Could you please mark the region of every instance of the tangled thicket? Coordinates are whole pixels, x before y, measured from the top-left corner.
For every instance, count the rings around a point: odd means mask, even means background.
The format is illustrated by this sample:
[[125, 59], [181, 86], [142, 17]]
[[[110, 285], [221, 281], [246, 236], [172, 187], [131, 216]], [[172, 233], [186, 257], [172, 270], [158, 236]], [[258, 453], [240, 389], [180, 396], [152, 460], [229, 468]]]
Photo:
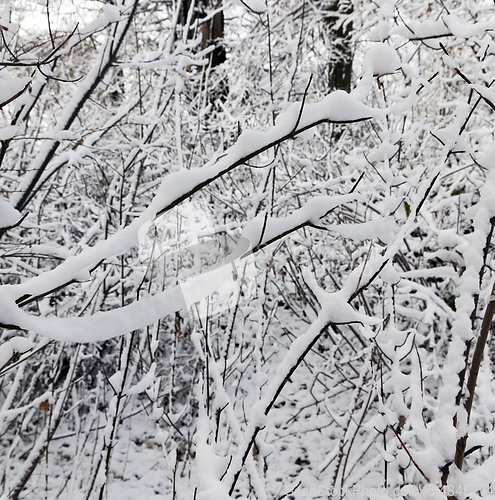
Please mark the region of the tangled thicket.
[[[476, 498], [490, 494], [495, 467], [492, 447], [495, 404], [490, 329], [494, 304], [491, 230], [495, 224], [494, 61], [495, 6], [487, 0], [353, 1], [300, 0], [217, 2], [188, 2], [187, 16], [176, 2], [124, 1], [111, 4], [59, 2], [6, 7], [2, 19], [0, 203], [0, 322], [2, 326], [0, 416], [1, 492], [8, 498], [135, 498], [138, 493], [184, 499], [271, 498], [368, 495], [366, 488], [381, 488], [389, 496]], [[351, 94], [332, 88], [332, 68], [343, 55], [354, 58]], [[224, 39], [201, 40], [202, 29], [223, 7]], [[213, 65], [211, 54], [223, 46], [225, 61]]]

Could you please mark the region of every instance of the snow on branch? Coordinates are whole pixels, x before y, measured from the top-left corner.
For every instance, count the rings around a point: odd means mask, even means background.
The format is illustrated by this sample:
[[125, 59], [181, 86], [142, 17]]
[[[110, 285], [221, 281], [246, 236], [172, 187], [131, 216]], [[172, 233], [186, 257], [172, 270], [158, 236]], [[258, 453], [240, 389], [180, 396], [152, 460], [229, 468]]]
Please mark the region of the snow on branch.
[[[30, 329], [54, 339], [84, 342], [107, 339], [147, 325], [172, 312], [182, 309], [186, 306], [179, 286], [152, 297], [121, 309], [84, 318], [36, 318], [20, 311], [15, 303], [34, 297], [42, 296], [71, 282], [88, 279], [91, 270], [107, 258], [121, 254], [138, 243], [138, 232], [144, 224], [171, 209], [218, 178], [272, 147], [324, 122], [346, 123], [384, 117], [386, 112], [362, 104], [344, 91], [335, 91], [318, 103], [306, 104], [301, 113], [301, 103], [294, 103], [279, 118], [275, 126], [265, 132], [248, 130], [243, 132], [237, 141], [217, 163], [207, 167], [176, 172], [165, 177], [152, 202], [138, 219], [109, 238], [69, 258], [56, 268], [21, 284], [0, 288], [5, 307], [0, 322], [5, 325], [15, 325], [25, 329]], [[270, 224], [269, 233], [248, 234], [247, 239], [253, 244], [251, 236], [258, 239], [256, 245], [263, 244], [305, 225], [314, 223], [338, 204], [356, 198], [356, 194], [342, 197], [323, 197], [310, 200], [304, 209], [288, 218], [281, 233], [275, 235]], [[252, 225], [248, 232], [254, 231]]]
[[[191, 278], [185, 283], [168, 289], [149, 298], [145, 298], [130, 305], [111, 311], [98, 313], [80, 318], [40, 318], [24, 313], [15, 303], [17, 289], [27, 290], [23, 285], [4, 287], [0, 288], [0, 296], [4, 304], [10, 304], [9, 308], [5, 307], [2, 319], [3, 324], [36, 331], [37, 333], [59, 341], [88, 342], [101, 341], [127, 333], [152, 323], [169, 314], [184, 309], [206, 297], [219, 288], [229, 279], [232, 271], [229, 264], [252, 253], [281, 238], [323, 217], [338, 205], [354, 200], [359, 197], [353, 193], [348, 195], [319, 197], [309, 200], [305, 206], [284, 218], [270, 218], [267, 225], [267, 219], [256, 218], [252, 220], [245, 229], [237, 245], [221, 266], [214, 266], [201, 275]], [[367, 238], [384, 232], [383, 226], [374, 221], [366, 233]], [[393, 229], [389, 224], [385, 223], [385, 228], [388, 232]], [[67, 258], [66, 263], [79, 257]], [[63, 267], [64, 263], [52, 272]], [[32, 282], [36, 282], [37, 278], [33, 278]]]

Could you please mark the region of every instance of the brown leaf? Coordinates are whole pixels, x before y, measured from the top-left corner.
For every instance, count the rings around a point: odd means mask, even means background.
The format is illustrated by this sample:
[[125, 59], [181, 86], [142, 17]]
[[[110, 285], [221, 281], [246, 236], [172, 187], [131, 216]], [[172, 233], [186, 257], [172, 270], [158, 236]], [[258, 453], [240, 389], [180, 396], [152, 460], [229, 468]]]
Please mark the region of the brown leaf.
[[39, 404], [39, 410], [44, 411], [48, 411], [51, 405], [47, 399]]

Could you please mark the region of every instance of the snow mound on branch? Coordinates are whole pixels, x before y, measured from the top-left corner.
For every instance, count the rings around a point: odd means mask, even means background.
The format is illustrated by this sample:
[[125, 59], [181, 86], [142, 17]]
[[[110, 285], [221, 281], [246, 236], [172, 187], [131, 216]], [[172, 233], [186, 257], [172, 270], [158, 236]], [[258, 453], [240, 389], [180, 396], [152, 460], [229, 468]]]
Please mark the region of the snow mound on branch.
[[210, 433], [207, 423], [199, 419], [196, 433], [193, 439], [196, 445], [197, 474], [200, 487], [200, 492], [198, 496], [198, 500], [228, 500], [232, 497], [228, 493], [227, 485], [219, 479], [222, 475], [228, 465], [227, 459], [223, 457], [218, 456], [215, 452], [214, 446], [208, 443]]
[[384, 267], [380, 273], [380, 277], [384, 282], [395, 285], [401, 280], [401, 277], [394, 267], [393, 263], [390, 260]]
[[26, 339], [22, 337], [17, 336], [0, 345], [0, 369], [2, 369], [10, 360], [16, 352], [23, 353], [27, 351], [32, 348], [31, 343]]
[[386, 0], [380, 4], [380, 7], [377, 12], [378, 16], [381, 20], [377, 23], [375, 27], [371, 29], [368, 35], [369, 40], [374, 41], [382, 42], [386, 40], [389, 36], [390, 28], [390, 21], [394, 19], [395, 2], [391, 0]]
[[0, 130], [0, 140], [3, 141], [11, 139], [16, 135], [18, 134], [20, 129], [19, 127], [14, 125], [10, 125], [10, 126], [1, 127]]
[[445, 230], [440, 230], [438, 236], [438, 243], [441, 248], [454, 248], [460, 245], [465, 245], [465, 240], [459, 235], [458, 235], [455, 229], [449, 229]]
[[80, 34], [85, 35], [104, 28], [111, 23], [120, 21], [121, 17], [120, 10], [116, 6], [108, 5], [104, 5], [102, 9], [102, 15], [85, 26], [80, 29]]
[[263, 0], [241, 0], [241, 3], [246, 7], [253, 12], [257, 14], [265, 13], [268, 9]]
[[495, 20], [492, 20], [484, 22], [473, 23], [471, 24], [466, 22], [457, 16], [452, 14], [450, 14], [442, 19], [446, 26], [451, 30], [452, 34], [458, 37], [463, 38], [468, 38], [479, 35], [486, 31], [495, 29]]
[[32, 79], [28, 77], [20, 78], [16, 78], [12, 77], [8, 71], [4, 70], [0, 72], [0, 103], [4, 103], [15, 96], [20, 93], [31, 80]]
[[425, 21], [407, 20], [407, 26], [395, 26], [390, 31], [390, 35], [396, 34], [404, 37], [410, 40], [422, 40], [425, 45], [432, 48], [439, 48], [437, 37], [443, 37], [450, 34], [450, 31], [442, 19], [434, 21]]
[[382, 323], [381, 319], [368, 316], [355, 311], [352, 306], [348, 303], [348, 298], [345, 292], [341, 291], [329, 293], [320, 288], [310, 271], [306, 269], [303, 273], [304, 279], [316, 297], [322, 308], [319, 317], [328, 323], [340, 324], [353, 323], [359, 323], [371, 325]]
[[388, 38], [390, 29], [388, 21], [381, 21], [371, 30], [368, 36], [371, 41], [382, 42]]
[[486, 31], [495, 30], [495, 21], [491, 20], [482, 22], [472, 23], [467, 22], [455, 15], [451, 14], [434, 21], [428, 21], [406, 20], [407, 25], [394, 27], [390, 30], [390, 34], [398, 34], [412, 40], [422, 40], [424, 44], [432, 48], [438, 48], [438, 42], [437, 37], [443, 37], [451, 34], [461, 38], [467, 38], [480, 35]]
[[[294, 127], [297, 123], [297, 133], [315, 125], [326, 121], [342, 123], [364, 120], [371, 118], [381, 119], [385, 117], [385, 113], [380, 109], [370, 107], [362, 103], [352, 95], [343, 90], [338, 90], [332, 92], [319, 102], [306, 104], [305, 103], [301, 114], [301, 103], [297, 102], [290, 105], [277, 119], [275, 127], [265, 132], [245, 130], [240, 137], [239, 144], [247, 143], [249, 145], [257, 143], [262, 144], [260, 138], [271, 139], [271, 137], [274, 142], [276, 137], [282, 134], [288, 134], [295, 133]], [[234, 147], [238, 147], [237, 142]]]
[[296, 228], [302, 227], [309, 222], [316, 224], [320, 224], [320, 219], [337, 206], [346, 202], [353, 201], [358, 198], [357, 194], [346, 194], [348, 195], [324, 196], [319, 196], [311, 199], [302, 207], [291, 214], [282, 218], [258, 216], [251, 220], [245, 227], [242, 235], [250, 244], [252, 248], [264, 244], [281, 235], [288, 234]]
[[394, 48], [387, 44], [383, 43], [377, 43], [370, 48], [366, 54], [363, 65], [363, 75], [371, 71], [374, 76], [381, 76], [387, 74], [393, 73], [401, 68], [401, 60]]
[[325, 228], [339, 233], [343, 237], [358, 241], [377, 238], [388, 241], [388, 237], [395, 234], [396, 224], [394, 218], [389, 216], [382, 219], [356, 224], [329, 225]]
[[368, 159], [373, 162], [374, 161], [378, 161], [385, 162], [391, 159], [397, 152], [398, 148], [397, 146], [386, 141], [384, 141], [381, 145], [374, 149], [369, 153]]
[[460, 134], [463, 125], [469, 116], [470, 110], [470, 106], [466, 103], [458, 103], [456, 111], [456, 116], [452, 124], [442, 129], [436, 131], [432, 133], [442, 144], [449, 151], [467, 152], [473, 154], [473, 150]]
[[170, 288], [149, 298], [142, 299], [119, 309], [103, 312], [98, 312], [93, 315], [78, 317], [61, 318], [57, 317], [43, 317], [31, 316], [17, 307], [15, 303], [15, 288], [6, 286], [1, 289], [0, 298], [4, 308], [2, 320], [6, 323], [18, 325], [23, 329], [32, 330], [39, 334], [59, 341], [82, 342], [92, 342], [104, 340], [124, 334], [152, 323], [169, 314], [186, 308], [186, 304], [182, 290], [180, 286]]
[[21, 218], [21, 214], [14, 208], [5, 200], [0, 200], [0, 228], [3, 228], [12, 226]]
[[492, 143], [488, 150], [482, 155], [478, 162], [479, 164], [488, 169], [495, 169], [495, 143]]

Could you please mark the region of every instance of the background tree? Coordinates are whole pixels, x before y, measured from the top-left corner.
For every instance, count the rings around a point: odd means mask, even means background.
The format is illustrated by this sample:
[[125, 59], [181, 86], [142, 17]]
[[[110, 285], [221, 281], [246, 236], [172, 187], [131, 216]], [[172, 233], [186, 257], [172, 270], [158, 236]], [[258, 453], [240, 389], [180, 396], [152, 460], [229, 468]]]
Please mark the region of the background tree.
[[326, 35], [330, 53], [328, 65], [328, 84], [330, 90], [342, 89], [351, 92], [353, 51], [352, 47], [353, 43], [352, 38], [352, 14], [354, 9], [352, 1], [348, 0], [333, 0], [321, 2], [321, 8], [325, 13]]
[[222, 40], [224, 36], [224, 14], [221, 0], [200, 0], [197, 2], [189, 0], [182, 0], [180, 8], [180, 24], [189, 32], [187, 37], [192, 37], [200, 34], [201, 38], [201, 48], [205, 49], [208, 47], [213, 46], [210, 56], [211, 66], [214, 67], [226, 61], [226, 53], [222, 44]]

